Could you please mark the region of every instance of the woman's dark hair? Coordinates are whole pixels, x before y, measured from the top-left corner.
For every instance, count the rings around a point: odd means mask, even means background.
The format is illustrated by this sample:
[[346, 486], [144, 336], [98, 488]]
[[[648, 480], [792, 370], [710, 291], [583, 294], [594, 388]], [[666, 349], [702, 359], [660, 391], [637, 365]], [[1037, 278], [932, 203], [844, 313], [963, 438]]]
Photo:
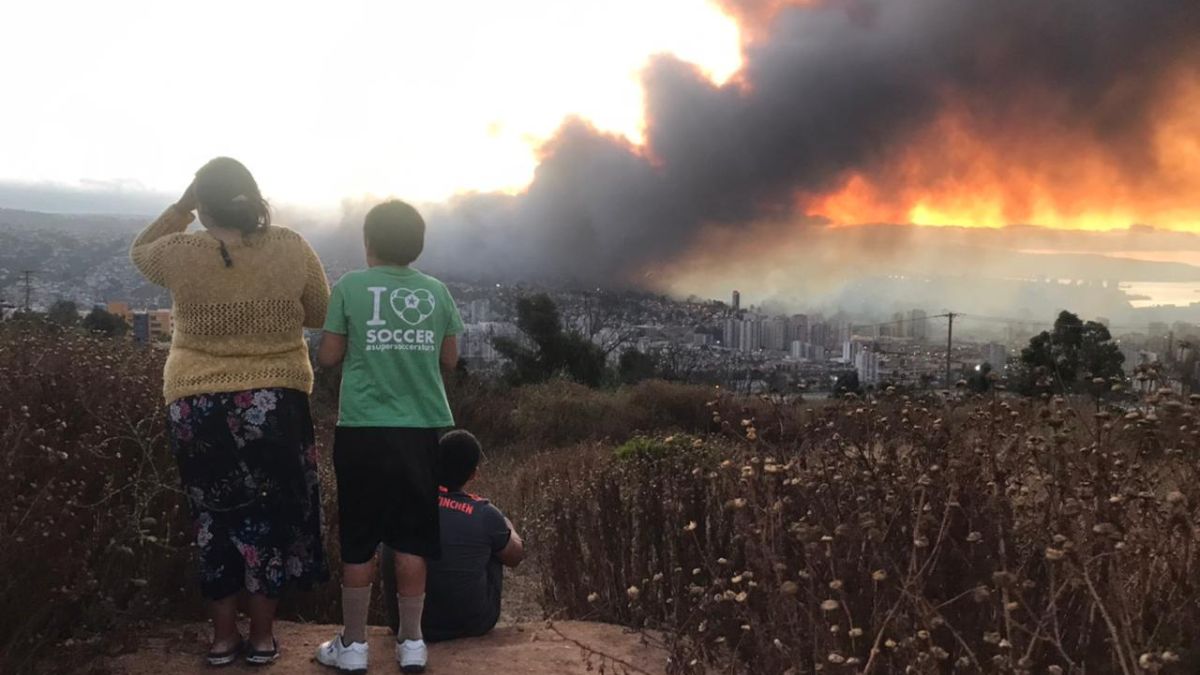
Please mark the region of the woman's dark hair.
[[271, 224], [269, 205], [262, 196], [255, 180], [246, 167], [237, 160], [226, 157], [217, 157], [204, 165], [195, 175], [194, 187], [196, 199], [201, 210], [218, 225], [250, 234]]
[[437, 476], [440, 484], [452, 492], [461, 489], [475, 472], [481, 457], [481, 446], [475, 436], [468, 431], [459, 429], [447, 433], [440, 439], [437, 463]]
[[397, 265], [407, 265], [417, 259], [423, 250], [425, 230], [425, 221], [414, 207], [400, 200], [392, 200], [377, 205], [370, 210], [364, 219], [364, 238], [370, 253], [380, 260]]

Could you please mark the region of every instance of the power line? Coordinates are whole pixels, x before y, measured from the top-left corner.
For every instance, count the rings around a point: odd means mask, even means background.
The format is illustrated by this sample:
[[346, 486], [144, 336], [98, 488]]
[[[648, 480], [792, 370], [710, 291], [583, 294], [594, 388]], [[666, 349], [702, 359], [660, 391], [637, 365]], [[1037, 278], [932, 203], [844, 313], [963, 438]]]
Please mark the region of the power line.
[[[1046, 327], [1053, 327], [1055, 322], [1040, 320], [1015, 318], [1007, 317], [993, 317], [981, 315], [960, 313], [956, 315], [965, 319], [983, 322], [1014, 324], [1023, 324], [1031, 326]], [[1140, 330], [1144, 330], [1146, 326], [1123, 325], [1117, 324], [1111, 324], [1106, 326], [1111, 330], [1117, 329], [1133, 331]]]
[[946, 318], [952, 316], [961, 316], [961, 314], [955, 313], [947, 313], [943, 314], [929, 315], [919, 318], [908, 318], [869, 324], [860, 324], [852, 322], [847, 322], [852, 329], [864, 329], [873, 328], [910, 323], [915, 323], [924, 320], [942, 318]]

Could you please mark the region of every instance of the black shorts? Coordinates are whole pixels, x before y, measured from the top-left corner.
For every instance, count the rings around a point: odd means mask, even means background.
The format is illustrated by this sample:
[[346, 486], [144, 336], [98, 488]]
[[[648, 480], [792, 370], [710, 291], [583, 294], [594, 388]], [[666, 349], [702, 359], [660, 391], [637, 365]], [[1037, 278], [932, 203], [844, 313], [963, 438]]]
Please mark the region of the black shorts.
[[371, 560], [381, 542], [397, 551], [437, 560], [440, 556], [440, 533], [435, 466], [438, 450], [439, 432], [435, 429], [386, 427], [339, 427], [335, 431], [333, 458], [338, 492], [339, 534], [342, 562], [350, 564], [361, 564]]

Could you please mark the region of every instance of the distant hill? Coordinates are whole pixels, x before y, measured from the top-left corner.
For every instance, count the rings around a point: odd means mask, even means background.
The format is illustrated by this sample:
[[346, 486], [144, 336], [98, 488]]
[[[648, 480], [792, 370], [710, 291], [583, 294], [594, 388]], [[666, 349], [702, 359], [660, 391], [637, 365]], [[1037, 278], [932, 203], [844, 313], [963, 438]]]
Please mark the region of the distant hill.
[[125, 182], [82, 181], [76, 185], [61, 184], [46, 182], [29, 182], [0, 179], [0, 208], [13, 209], [50, 213], [125, 215], [136, 215], [142, 217], [156, 214], [176, 196], [144, 188], [135, 183]]
[[135, 233], [150, 221], [146, 216], [136, 215], [82, 214], [49, 213], [5, 208], [0, 207], [0, 230], [16, 231], [49, 230], [76, 233], [107, 233], [118, 234]]

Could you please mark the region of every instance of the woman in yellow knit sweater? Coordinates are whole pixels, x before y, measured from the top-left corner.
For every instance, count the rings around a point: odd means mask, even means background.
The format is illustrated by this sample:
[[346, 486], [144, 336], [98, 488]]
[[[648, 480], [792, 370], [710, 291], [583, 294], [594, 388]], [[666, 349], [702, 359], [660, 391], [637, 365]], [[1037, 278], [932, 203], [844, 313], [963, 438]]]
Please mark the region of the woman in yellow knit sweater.
[[[171, 441], [189, 503], [199, 552], [201, 590], [210, 606], [215, 633], [208, 660], [211, 665], [228, 665], [242, 656], [251, 664], [265, 664], [279, 657], [272, 626], [279, 594], [289, 586], [309, 587], [329, 578], [321, 537], [321, 515], [313, 429], [308, 399], [314, 380], [302, 328], [322, 326], [330, 293], [323, 267], [308, 243], [296, 232], [270, 224], [270, 210], [250, 172], [236, 160], [218, 157], [201, 168], [185, 194], [137, 237], [130, 253], [135, 266], [152, 282], [171, 290], [176, 324], [163, 378]], [[237, 599], [245, 591], [251, 620], [249, 637], [242, 639], [236, 624]], [[205, 231], [187, 233], [195, 210]]]

